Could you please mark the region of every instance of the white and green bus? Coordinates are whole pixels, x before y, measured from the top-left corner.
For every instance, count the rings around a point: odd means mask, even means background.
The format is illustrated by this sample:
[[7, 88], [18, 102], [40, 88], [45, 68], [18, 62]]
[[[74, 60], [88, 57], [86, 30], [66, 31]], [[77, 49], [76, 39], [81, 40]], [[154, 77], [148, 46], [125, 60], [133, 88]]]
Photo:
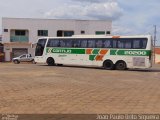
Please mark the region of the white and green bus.
[[152, 50], [152, 38], [150, 35], [130, 36], [110, 36], [92, 35], [90, 36], [84, 35], [80, 36], [64, 37], [49, 37], [39, 38], [36, 48], [35, 53], [35, 62], [40, 63], [46, 63], [50, 66], [55, 65], [64, 65], [62, 64], [72, 65], [93, 66], [102, 67], [109, 70], [115, 69], [119, 70], [123, 70], [129, 68], [150, 68], [152, 65], [152, 60], [151, 56]]

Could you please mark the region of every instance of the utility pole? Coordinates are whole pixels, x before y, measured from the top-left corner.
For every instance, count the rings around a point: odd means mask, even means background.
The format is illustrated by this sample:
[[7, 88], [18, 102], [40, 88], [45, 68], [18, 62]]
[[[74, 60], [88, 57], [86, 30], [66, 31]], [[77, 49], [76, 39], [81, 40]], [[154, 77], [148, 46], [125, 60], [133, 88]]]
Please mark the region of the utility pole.
[[156, 41], [157, 30], [157, 26], [155, 24], [154, 26], [154, 39], [153, 43], [154, 53], [154, 63], [155, 65], [156, 58], [155, 53]]

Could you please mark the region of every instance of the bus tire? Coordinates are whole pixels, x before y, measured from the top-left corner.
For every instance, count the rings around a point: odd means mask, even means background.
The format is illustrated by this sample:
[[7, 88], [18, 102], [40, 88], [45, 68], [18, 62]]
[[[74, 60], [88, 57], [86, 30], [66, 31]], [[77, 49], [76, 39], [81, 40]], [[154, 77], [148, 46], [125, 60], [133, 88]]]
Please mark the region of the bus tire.
[[46, 62], [47, 62], [48, 66], [54, 66], [55, 64], [55, 62], [53, 58], [51, 57], [49, 57]]
[[126, 62], [122, 60], [118, 61], [117, 61], [115, 65], [116, 70], [126, 70], [127, 68]]
[[114, 65], [112, 61], [110, 60], [105, 60], [103, 64], [103, 67], [107, 70], [113, 70], [114, 69]]

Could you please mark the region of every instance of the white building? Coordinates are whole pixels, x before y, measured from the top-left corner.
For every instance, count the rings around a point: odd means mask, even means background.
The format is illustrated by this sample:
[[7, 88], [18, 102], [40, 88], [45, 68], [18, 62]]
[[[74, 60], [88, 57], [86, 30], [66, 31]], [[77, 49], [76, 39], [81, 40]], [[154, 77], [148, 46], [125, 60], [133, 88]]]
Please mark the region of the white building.
[[56, 37], [76, 35], [85, 34], [111, 34], [112, 25], [112, 21], [100, 20], [74, 20], [54, 19], [42, 19], [22, 18], [2, 18], [2, 35], [3, 37], [2, 42], [4, 43], [5, 61], [9, 61], [14, 57], [18, 56], [25, 53], [30, 53], [34, 56], [34, 49], [30, 47], [32, 43], [36, 43], [36, 42], [39, 37], [48, 36]]

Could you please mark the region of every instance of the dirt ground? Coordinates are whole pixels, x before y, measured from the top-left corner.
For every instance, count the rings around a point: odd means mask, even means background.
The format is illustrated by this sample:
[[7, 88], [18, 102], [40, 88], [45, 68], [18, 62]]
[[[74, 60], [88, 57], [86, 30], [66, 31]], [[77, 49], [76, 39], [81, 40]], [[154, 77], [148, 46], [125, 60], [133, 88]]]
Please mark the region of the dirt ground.
[[35, 113], [40, 114], [50, 113], [54, 114], [58, 113], [67, 114], [71, 113], [74, 114], [95, 114], [118, 113], [160, 113], [160, 65], [156, 65], [149, 70], [136, 70], [118, 71], [114, 70], [112, 71], [100, 69], [99, 68], [62, 66], [63, 67], [54, 66], [50, 67], [45, 65], [38, 64], [34, 65], [32, 64], [24, 64], [0, 63], [0, 113], [31, 114]]

